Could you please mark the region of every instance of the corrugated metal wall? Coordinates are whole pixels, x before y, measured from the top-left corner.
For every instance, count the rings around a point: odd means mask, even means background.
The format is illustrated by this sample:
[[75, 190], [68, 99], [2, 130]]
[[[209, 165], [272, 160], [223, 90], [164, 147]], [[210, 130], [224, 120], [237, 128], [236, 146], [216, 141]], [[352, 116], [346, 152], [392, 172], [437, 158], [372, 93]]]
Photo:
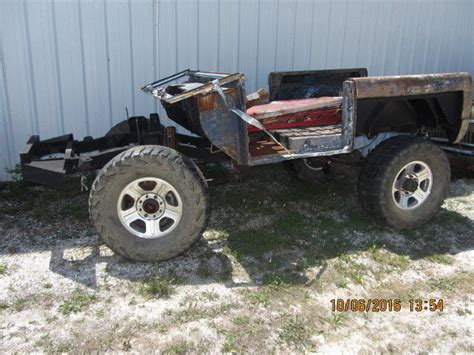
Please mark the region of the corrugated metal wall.
[[473, 0], [420, 1], [410, 0], [381, 1], [357, 0], [314, 1], [266, 0], [219, 1], [215, 0], [68, 0], [0, 0], [1, 36], [0, 47], [0, 180], [6, 178], [5, 168], [14, 166], [18, 159], [18, 153], [30, 134], [40, 134], [42, 138], [73, 132], [77, 137], [102, 135], [115, 123], [125, 118], [125, 106], [132, 115], [146, 115], [159, 109], [158, 102], [138, 90], [142, 85], [186, 68], [221, 71], [240, 71], [246, 73], [247, 91], [266, 86], [267, 74], [271, 71], [333, 68], [367, 66], [370, 74], [424, 73], [428, 72], [469, 71], [474, 74], [473, 46], [474, 42]]

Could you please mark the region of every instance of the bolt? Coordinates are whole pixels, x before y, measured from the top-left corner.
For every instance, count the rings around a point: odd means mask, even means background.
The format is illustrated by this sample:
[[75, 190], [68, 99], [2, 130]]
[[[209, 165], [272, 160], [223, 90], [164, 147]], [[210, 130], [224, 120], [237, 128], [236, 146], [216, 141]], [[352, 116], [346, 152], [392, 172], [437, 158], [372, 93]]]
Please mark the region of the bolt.
[[148, 217], [148, 214], [144, 214], [145, 217]]

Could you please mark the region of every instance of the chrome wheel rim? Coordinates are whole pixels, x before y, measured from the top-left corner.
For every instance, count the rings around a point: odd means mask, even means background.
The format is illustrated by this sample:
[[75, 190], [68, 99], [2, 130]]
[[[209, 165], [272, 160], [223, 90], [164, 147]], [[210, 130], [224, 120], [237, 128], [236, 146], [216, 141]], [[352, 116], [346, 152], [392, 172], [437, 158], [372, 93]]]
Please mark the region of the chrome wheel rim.
[[126, 186], [122, 191], [119, 196], [117, 204], [117, 213], [120, 221], [127, 230], [134, 235], [142, 238], [151, 239], [163, 237], [168, 234], [177, 227], [182, 216], [183, 208], [181, 197], [175, 188], [169, 183], [162, 179], [151, 177], [145, 177], [133, 181]]
[[425, 202], [430, 194], [433, 181], [432, 171], [427, 164], [421, 161], [414, 161], [405, 165], [397, 174], [392, 186], [392, 197], [397, 207], [403, 210], [409, 210], [417, 208]]

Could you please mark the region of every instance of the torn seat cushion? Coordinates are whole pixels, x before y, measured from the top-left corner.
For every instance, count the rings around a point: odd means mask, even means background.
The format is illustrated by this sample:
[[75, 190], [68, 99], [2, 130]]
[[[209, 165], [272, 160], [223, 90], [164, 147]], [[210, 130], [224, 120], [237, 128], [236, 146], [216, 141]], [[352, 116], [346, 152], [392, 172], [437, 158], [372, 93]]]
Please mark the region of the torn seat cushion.
[[[294, 100], [289, 100], [273, 101], [267, 104], [252, 106], [245, 112], [249, 115], [260, 121], [267, 129], [278, 129], [294, 127], [311, 126], [329, 124], [338, 124], [341, 120], [341, 113], [342, 97], [321, 97], [319, 98], [314, 98]], [[253, 126], [247, 126], [250, 132], [260, 130]]]

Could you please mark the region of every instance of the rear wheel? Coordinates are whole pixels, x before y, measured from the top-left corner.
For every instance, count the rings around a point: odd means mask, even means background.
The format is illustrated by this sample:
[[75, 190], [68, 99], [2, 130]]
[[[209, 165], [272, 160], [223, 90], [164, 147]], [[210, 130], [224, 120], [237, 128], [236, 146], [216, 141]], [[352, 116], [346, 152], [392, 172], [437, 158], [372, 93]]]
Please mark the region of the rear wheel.
[[395, 229], [411, 229], [427, 222], [437, 213], [447, 194], [450, 180], [450, 168], [449, 163], [443, 151], [433, 143], [426, 139], [408, 136], [398, 136], [382, 142], [368, 157], [362, 170], [358, 183], [359, 201], [369, 215], [377, 217], [386, 224]]
[[209, 202], [207, 186], [201, 173], [191, 160], [171, 148], [159, 146], [140, 146], [128, 150], [112, 159], [101, 171], [94, 182], [90, 195], [89, 204], [91, 219], [104, 242], [115, 252], [131, 259], [142, 261], [158, 261], [171, 258], [183, 252], [197, 240], [206, 226], [209, 214]]

